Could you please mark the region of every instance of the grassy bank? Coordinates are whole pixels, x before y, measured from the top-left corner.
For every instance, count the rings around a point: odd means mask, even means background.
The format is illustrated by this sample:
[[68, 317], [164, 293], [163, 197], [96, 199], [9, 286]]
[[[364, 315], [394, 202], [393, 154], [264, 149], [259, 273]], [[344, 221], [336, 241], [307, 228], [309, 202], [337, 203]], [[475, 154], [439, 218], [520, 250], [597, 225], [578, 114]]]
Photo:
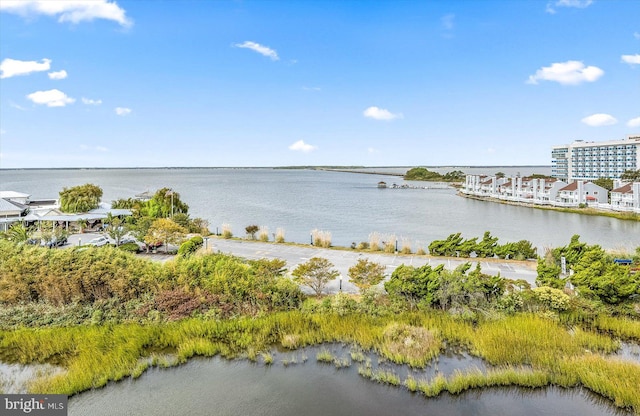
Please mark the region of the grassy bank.
[[[449, 377], [438, 376], [430, 380], [405, 380], [402, 385], [431, 397], [447, 390], [455, 394], [468, 389], [495, 386], [516, 386], [539, 387], [554, 385], [566, 387], [582, 386], [612, 400], [618, 406], [640, 412], [640, 364], [606, 356], [620, 346], [609, 334], [624, 328], [634, 339], [640, 326], [638, 322], [609, 317], [594, 324], [601, 332], [595, 332], [586, 327], [566, 327], [555, 320], [524, 313], [481, 321], [474, 324], [437, 311], [408, 313], [375, 317], [357, 314], [308, 313], [293, 311], [268, 314], [259, 317], [222, 320], [188, 319], [174, 322], [142, 325], [138, 324], [92, 325], [52, 328], [19, 329], [0, 332], [0, 361], [12, 363], [51, 363], [63, 367], [65, 372], [33, 381], [30, 386], [31, 392], [73, 394], [130, 376], [137, 377], [152, 365], [165, 366], [177, 365], [196, 355], [203, 356], [244, 357], [257, 361], [277, 345], [293, 349], [330, 342], [353, 344], [366, 351], [372, 351], [393, 362], [419, 367], [427, 365], [447, 346], [462, 349], [487, 361], [493, 367], [486, 373], [476, 370], [455, 373]], [[392, 384], [402, 384], [400, 380], [372, 372], [371, 379]]]
[[640, 221], [640, 214], [629, 212], [620, 212], [599, 210], [592, 208], [572, 208], [556, 207], [528, 204], [503, 200], [494, 198], [487, 198], [464, 194], [462, 193], [458, 193], [459, 196], [476, 200], [524, 207], [545, 210], [595, 216], [603, 216], [623, 220]]

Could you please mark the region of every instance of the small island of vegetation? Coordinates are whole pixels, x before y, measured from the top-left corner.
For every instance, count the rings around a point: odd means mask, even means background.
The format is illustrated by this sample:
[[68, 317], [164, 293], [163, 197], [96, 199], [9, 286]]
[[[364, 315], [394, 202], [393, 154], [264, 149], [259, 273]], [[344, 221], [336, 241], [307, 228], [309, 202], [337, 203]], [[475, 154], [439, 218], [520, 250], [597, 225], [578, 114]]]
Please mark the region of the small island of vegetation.
[[457, 170], [452, 171], [447, 173], [443, 175], [436, 172], [434, 172], [422, 167], [417, 167], [411, 169], [407, 171], [403, 178], [406, 180], [423, 181], [446, 182], [461, 182], [465, 180], [465, 176], [464, 172]]

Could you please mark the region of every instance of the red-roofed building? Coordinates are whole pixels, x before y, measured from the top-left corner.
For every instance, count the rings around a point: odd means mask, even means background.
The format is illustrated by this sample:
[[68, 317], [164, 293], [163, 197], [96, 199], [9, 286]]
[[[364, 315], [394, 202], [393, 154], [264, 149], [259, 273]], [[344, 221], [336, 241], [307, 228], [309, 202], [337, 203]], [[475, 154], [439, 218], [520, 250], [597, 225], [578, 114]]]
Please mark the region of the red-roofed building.
[[628, 183], [611, 191], [611, 208], [617, 211], [640, 212], [640, 182], [636, 182], [634, 183]]

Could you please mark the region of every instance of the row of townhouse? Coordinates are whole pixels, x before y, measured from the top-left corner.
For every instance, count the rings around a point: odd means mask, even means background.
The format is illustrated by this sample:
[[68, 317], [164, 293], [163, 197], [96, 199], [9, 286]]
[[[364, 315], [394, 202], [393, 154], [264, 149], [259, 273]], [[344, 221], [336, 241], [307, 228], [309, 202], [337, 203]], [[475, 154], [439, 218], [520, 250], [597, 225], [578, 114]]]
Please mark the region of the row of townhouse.
[[513, 178], [478, 175], [467, 175], [465, 182], [460, 190], [462, 194], [537, 205], [547, 205], [561, 207], [577, 207], [584, 204], [593, 208], [640, 213], [640, 182], [623, 184], [618, 180], [614, 181], [614, 188], [609, 195], [608, 190], [593, 183], [580, 180], [570, 183], [554, 178], [511, 177]]

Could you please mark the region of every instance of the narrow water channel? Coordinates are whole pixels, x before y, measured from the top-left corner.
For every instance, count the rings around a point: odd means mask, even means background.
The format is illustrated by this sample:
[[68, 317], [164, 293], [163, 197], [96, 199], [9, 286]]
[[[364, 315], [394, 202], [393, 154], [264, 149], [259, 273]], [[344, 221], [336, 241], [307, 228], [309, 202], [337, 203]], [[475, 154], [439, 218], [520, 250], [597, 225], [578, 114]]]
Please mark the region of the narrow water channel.
[[[487, 416], [502, 415], [552, 416], [569, 415], [591, 416], [600, 415], [629, 415], [602, 398], [583, 389], [563, 389], [554, 387], [542, 389], [498, 388], [471, 391], [455, 396], [445, 393], [436, 398], [426, 398], [420, 394], [411, 393], [403, 387], [394, 387], [375, 383], [358, 375], [358, 362], [343, 368], [316, 362], [317, 348], [291, 353], [274, 353], [273, 365], [268, 366], [243, 360], [230, 361], [219, 358], [196, 358], [181, 366], [168, 369], [151, 368], [136, 380], [129, 379], [72, 397], [69, 403], [69, 415], [115, 416], [134, 415], [172, 416], [177, 415], [225, 415], [307, 416], [347, 415], [351, 416], [392, 415], [450, 416], [461, 415]], [[457, 368], [483, 365], [474, 359], [457, 356], [440, 358], [438, 371], [445, 375]], [[333, 349], [333, 353], [339, 358], [348, 350]], [[425, 371], [426, 376], [436, 370], [431, 368]], [[399, 369], [398, 375], [406, 374], [407, 370]]]

